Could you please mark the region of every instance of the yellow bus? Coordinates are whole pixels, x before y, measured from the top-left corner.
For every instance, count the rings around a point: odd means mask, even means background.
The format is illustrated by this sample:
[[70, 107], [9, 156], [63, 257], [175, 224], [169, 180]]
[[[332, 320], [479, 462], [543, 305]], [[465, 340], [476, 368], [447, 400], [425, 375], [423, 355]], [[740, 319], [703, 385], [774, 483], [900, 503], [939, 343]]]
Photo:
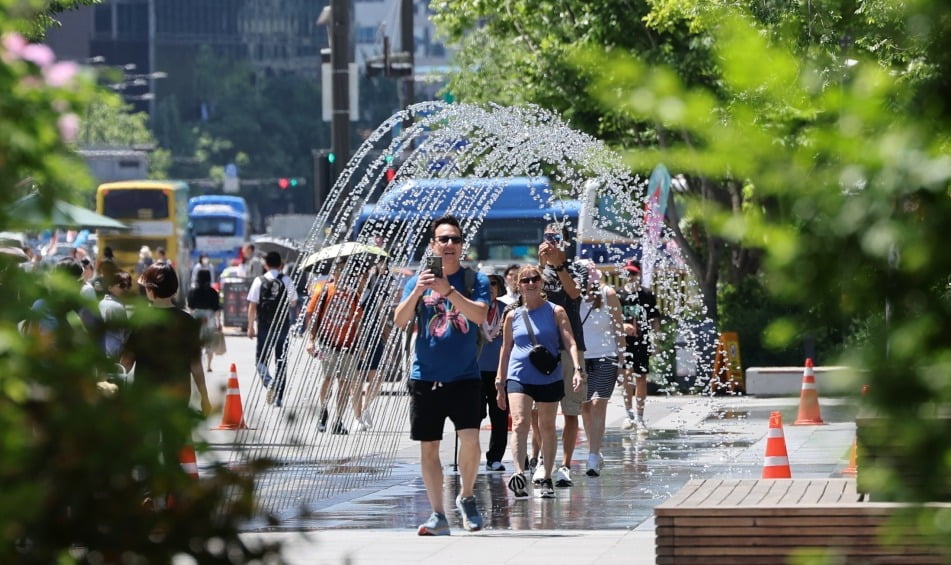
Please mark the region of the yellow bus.
[[155, 259], [156, 248], [164, 248], [168, 258], [175, 267], [185, 291], [190, 279], [190, 237], [188, 233], [188, 212], [189, 186], [183, 181], [133, 180], [101, 184], [97, 189], [96, 202], [97, 212], [120, 221], [130, 227], [129, 231], [102, 230], [98, 231], [98, 247], [100, 255], [106, 247], [110, 247], [120, 267], [134, 273], [140, 250], [144, 245], [149, 247]]

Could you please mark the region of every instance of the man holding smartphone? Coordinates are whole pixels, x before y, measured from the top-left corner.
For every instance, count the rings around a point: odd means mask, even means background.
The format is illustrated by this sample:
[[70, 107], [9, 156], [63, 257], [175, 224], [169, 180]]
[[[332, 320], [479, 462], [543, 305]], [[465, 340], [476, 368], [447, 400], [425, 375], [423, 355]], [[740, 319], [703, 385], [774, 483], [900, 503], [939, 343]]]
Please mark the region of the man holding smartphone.
[[475, 531], [482, 529], [483, 521], [475, 500], [473, 489], [481, 457], [479, 430], [481, 423], [481, 375], [477, 361], [477, 338], [480, 326], [485, 320], [490, 299], [489, 281], [486, 275], [461, 267], [464, 240], [459, 222], [454, 216], [448, 215], [434, 220], [430, 228], [432, 261], [425, 262], [422, 272], [408, 280], [403, 290], [402, 298], [394, 313], [394, 323], [410, 332], [412, 322], [416, 322], [415, 352], [408, 386], [411, 397], [411, 438], [420, 442], [422, 476], [433, 511], [428, 520], [419, 526], [418, 535], [450, 535], [449, 526], [443, 503], [443, 473], [439, 453], [445, 419], [452, 420], [460, 442], [459, 468], [462, 485], [456, 504], [466, 530]]
[[[555, 222], [546, 226], [538, 253], [543, 275], [543, 289], [546, 295], [546, 300], [565, 309], [579, 353], [582, 357], [586, 349], [580, 313], [581, 291], [587, 284], [587, 269], [571, 260], [566, 253], [568, 234], [567, 225]], [[579, 427], [579, 417], [586, 394], [586, 385], [575, 391], [572, 382], [576, 368], [568, 350], [562, 349], [562, 367], [565, 384], [565, 395], [561, 401], [561, 409], [565, 420], [562, 434], [563, 460], [552, 476], [556, 487], [573, 487], [570, 469]], [[544, 477], [544, 467], [538, 465], [533, 481]], [[582, 380], [587, 378], [581, 366]]]

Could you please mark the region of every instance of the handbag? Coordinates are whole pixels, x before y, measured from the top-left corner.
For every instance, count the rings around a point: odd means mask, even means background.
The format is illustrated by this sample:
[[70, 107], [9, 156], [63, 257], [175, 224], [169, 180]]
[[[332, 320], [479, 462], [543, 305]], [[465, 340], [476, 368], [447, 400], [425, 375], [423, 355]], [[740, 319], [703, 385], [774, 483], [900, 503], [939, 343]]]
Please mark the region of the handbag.
[[212, 334], [211, 347], [212, 352], [216, 355], [223, 355], [227, 353], [225, 338], [221, 329], [217, 327]]
[[521, 314], [533, 346], [529, 353], [529, 360], [535, 368], [546, 375], [551, 375], [558, 367], [560, 363], [560, 356], [550, 353], [545, 346], [538, 343], [533, 330], [530, 320], [527, 315], [526, 311], [523, 307]]

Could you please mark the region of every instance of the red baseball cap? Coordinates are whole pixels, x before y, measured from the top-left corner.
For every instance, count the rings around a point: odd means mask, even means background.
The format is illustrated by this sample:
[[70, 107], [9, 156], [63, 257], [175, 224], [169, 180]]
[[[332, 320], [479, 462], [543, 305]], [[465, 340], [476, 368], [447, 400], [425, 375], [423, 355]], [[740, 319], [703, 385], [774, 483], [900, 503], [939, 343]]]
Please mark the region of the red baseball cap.
[[639, 265], [637, 261], [632, 259], [628, 259], [625, 264], [624, 268], [627, 272], [632, 273], [640, 273], [640, 269]]

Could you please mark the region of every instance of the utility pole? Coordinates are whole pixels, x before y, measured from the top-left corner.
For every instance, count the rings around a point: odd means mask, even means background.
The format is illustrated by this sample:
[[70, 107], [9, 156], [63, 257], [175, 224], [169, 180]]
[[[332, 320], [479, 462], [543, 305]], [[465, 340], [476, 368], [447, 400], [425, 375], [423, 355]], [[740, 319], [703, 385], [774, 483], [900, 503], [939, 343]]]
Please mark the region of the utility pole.
[[338, 178], [349, 159], [349, 121], [350, 117], [349, 100], [350, 4], [350, 0], [331, 0], [331, 25], [330, 36], [332, 79], [332, 97], [331, 148], [335, 157], [331, 174], [334, 183]]
[[414, 62], [414, 53], [415, 49], [414, 34], [414, 0], [401, 0], [400, 21], [401, 43], [401, 48], [408, 58], [408, 66], [410, 70], [409, 74], [401, 79], [401, 108], [405, 110], [409, 106], [413, 104], [414, 100], [414, 77], [415, 73]]

